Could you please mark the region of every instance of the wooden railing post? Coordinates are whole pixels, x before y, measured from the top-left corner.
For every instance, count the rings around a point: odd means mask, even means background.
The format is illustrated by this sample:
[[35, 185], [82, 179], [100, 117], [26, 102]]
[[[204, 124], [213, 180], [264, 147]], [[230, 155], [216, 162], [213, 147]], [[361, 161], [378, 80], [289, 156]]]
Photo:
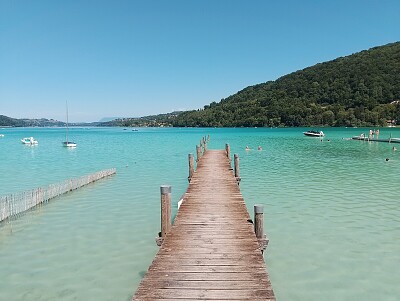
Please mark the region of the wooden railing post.
[[259, 204], [255, 204], [257, 205], [254, 205], [254, 229], [259, 245], [259, 247], [262, 253], [263, 253], [267, 246], [269, 241], [267, 238], [266, 234], [264, 234], [264, 225], [263, 212], [264, 206]]
[[254, 228], [257, 239], [258, 239], [262, 238], [264, 234], [263, 223], [263, 205], [257, 204], [255, 205], [254, 206]]
[[171, 186], [169, 185], [163, 185], [160, 187], [161, 197], [161, 232], [159, 233], [159, 237], [156, 238], [156, 242], [158, 246], [162, 246], [161, 245], [165, 237], [170, 230], [172, 224], [171, 219]]
[[238, 183], [239, 184], [241, 180], [240, 175], [239, 159], [239, 155], [237, 154], [238, 153], [234, 154], [234, 170], [236, 179]]
[[207, 142], [206, 138], [203, 138], [204, 142], [204, 154], [207, 150]]
[[188, 156], [189, 164], [189, 173], [188, 180], [190, 183], [192, 176], [193, 178], [194, 170], [194, 155], [190, 153]]
[[201, 157], [201, 147], [197, 145], [196, 146], [196, 150], [197, 162], [199, 162]]
[[231, 161], [230, 154], [230, 145], [228, 144], [226, 144], [225, 149], [226, 149], [226, 153], [229, 160], [230, 161]]

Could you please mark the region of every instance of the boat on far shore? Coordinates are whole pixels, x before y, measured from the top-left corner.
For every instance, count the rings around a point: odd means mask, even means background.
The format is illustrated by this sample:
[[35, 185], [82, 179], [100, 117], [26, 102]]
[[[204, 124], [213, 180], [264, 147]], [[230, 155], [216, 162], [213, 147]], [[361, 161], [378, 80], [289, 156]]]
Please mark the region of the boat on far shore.
[[304, 134], [304, 135], [312, 137], [322, 137], [326, 135], [322, 132], [324, 131], [320, 131], [310, 130], [302, 133]]
[[27, 137], [22, 139], [21, 138], [21, 142], [24, 144], [29, 145], [37, 145], [38, 143], [39, 142], [32, 137]]

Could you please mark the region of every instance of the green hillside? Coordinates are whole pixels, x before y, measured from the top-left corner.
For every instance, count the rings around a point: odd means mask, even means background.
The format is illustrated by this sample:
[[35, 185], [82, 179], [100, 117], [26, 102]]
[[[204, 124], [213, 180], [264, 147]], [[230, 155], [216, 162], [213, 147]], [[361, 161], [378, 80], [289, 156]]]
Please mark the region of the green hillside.
[[61, 126], [65, 126], [65, 123], [51, 119], [47, 119], [43, 118], [39, 119], [18, 119], [12, 118], [2, 115], [0, 115], [0, 126], [15, 127], [48, 127]]
[[21, 120], [12, 118], [2, 115], [0, 115], [0, 126], [11, 126], [16, 127], [25, 126], [25, 123]]
[[197, 111], [188, 111], [178, 115], [173, 122], [174, 126], [236, 127], [241, 126], [249, 127], [258, 126], [366, 126], [380, 125], [385, 126], [387, 120], [400, 120], [400, 42], [374, 48], [307, 68], [282, 77], [276, 80], [248, 87], [234, 95], [222, 100], [218, 103], [214, 102]]

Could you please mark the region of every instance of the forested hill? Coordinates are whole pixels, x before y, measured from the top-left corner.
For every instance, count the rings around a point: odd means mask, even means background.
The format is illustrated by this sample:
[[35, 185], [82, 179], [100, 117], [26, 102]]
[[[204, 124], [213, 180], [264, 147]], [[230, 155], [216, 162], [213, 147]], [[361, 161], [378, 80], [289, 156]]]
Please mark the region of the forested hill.
[[17, 119], [9, 117], [2, 115], [0, 115], [0, 126], [5, 127], [5, 126], [10, 127], [46, 127], [61, 126], [65, 126], [65, 123], [51, 119], [47, 119], [43, 118], [39, 119]]
[[374, 48], [307, 68], [282, 77], [276, 80], [248, 87], [241, 91], [217, 103], [214, 102], [197, 111], [188, 111], [181, 114], [174, 120], [173, 126], [224, 126], [228, 127], [239, 126], [251, 127], [257, 126], [359, 126], [386, 125], [386, 120], [396, 120], [400, 125], [400, 42]]

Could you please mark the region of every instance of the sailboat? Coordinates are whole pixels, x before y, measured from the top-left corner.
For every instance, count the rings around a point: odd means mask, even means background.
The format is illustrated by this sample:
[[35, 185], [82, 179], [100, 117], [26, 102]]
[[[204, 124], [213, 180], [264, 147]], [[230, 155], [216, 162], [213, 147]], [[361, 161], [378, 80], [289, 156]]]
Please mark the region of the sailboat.
[[77, 146], [78, 145], [74, 142], [68, 140], [69, 127], [68, 118], [68, 105], [66, 102], [66, 111], [67, 115], [66, 113], [67, 118], [66, 127], [66, 138], [64, 142], [62, 142], [62, 144], [64, 147], [68, 147], [72, 148]]

